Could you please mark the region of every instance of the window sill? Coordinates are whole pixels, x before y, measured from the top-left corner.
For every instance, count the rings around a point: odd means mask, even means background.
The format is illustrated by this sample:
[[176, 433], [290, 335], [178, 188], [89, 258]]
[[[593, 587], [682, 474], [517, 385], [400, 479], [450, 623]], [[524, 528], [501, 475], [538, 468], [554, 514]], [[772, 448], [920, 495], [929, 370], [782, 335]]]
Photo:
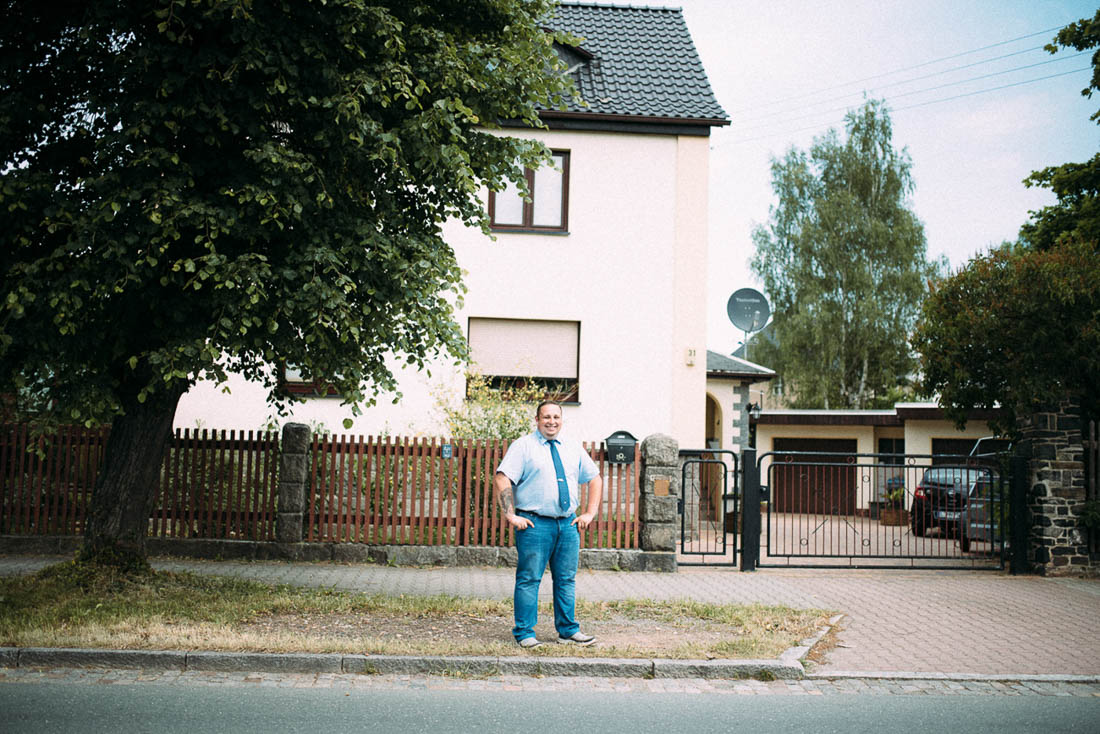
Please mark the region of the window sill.
[[511, 228], [491, 227], [491, 232], [495, 234], [539, 234], [553, 236], [567, 236], [571, 233], [567, 230], [555, 230], [531, 228]]
[[283, 392], [289, 395], [304, 398], [339, 398], [343, 396], [333, 386], [326, 389], [304, 384], [295, 384], [291, 383], [282, 385]]

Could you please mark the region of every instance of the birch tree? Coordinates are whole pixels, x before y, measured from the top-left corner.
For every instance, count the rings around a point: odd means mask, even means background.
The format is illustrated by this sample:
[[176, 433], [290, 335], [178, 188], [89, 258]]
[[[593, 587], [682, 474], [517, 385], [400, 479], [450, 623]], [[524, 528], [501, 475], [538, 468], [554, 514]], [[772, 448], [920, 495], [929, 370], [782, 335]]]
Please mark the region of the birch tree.
[[843, 138], [835, 129], [816, 139], [808, 152], [794, 149], [772, 163], [772, 185], [778, 203], [771, 207], [768, 223], [754, 228], [755, 252], [751, 267], [762, 280], [773, 307], [772, 339], [754, 348], [755, 357], [777, 371], [783, 380], [790, 407], [807, 408], [860, 409], [887, 406], [904, 394], [915, 375], [916, 362], [907, 342], [929, 282], [944, 266], [928, 260], [923, 226], [908, 206], [913, 187], [909, 154], [893, 148], [891, 119], [883, 101], [870, 101], [846, 116]]

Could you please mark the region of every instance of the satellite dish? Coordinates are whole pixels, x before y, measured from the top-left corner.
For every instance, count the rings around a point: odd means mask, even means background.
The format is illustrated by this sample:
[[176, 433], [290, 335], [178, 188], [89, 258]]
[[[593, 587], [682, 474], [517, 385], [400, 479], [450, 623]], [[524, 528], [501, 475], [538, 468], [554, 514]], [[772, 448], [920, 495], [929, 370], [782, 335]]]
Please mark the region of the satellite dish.
[[730, 321], [737, 327], [747, 332], [754, 332], [764, 328], [770, 316], [770, 307], [764, 295], [752, 288], [743, 288], [734, 292], [730, 297], [727, 303], [727, 311]]

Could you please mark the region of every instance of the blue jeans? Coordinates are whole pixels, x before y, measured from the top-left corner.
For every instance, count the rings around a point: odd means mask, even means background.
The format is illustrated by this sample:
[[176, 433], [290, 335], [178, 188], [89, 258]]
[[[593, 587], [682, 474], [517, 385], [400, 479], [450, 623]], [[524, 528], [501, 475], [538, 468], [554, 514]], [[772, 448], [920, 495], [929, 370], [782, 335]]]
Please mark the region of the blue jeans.
[[515, 542], [518, 555], [514, 596], [514, 610], [515, 624], [513, 635], [517, 641], [535, 636], [534, 628], [537, 622], [539, 585], [548, 562], [552, 577], [555, 626], [560, 637], [570, 637], [580, 629], [575, 619], [575, 580], [579, 555], [579, 531], [573, 523], [574, 514], [561, 518], [547, 518], [521, 510], [516, 513], [531, 521], [534, 526], [515, 532]]

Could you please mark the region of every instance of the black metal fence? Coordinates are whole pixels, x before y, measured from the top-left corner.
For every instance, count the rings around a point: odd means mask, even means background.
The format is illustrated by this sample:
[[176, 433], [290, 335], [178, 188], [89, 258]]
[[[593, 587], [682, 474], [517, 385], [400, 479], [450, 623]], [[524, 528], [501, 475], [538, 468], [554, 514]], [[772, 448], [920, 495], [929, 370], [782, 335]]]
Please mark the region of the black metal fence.
[[1012, 531], [1012, 464], [1006, 455], [972, 457], [955, 455], [863, 454], [842, 455], [807, 452], [770, 452], [757, 457], [754, 452], [745, 454], [743, 568], [789, 566], [899, 567], [1001, 569], [1007, 565]]
[[680, 454], [681, 470], [681, 498], [680, 502], [681, 532], [678, 564], [683, 565], [737, 565], [737, 550], [736, 543], [739, 531], [739, 457], [735, 452], [723, 450], [681, 450]]

